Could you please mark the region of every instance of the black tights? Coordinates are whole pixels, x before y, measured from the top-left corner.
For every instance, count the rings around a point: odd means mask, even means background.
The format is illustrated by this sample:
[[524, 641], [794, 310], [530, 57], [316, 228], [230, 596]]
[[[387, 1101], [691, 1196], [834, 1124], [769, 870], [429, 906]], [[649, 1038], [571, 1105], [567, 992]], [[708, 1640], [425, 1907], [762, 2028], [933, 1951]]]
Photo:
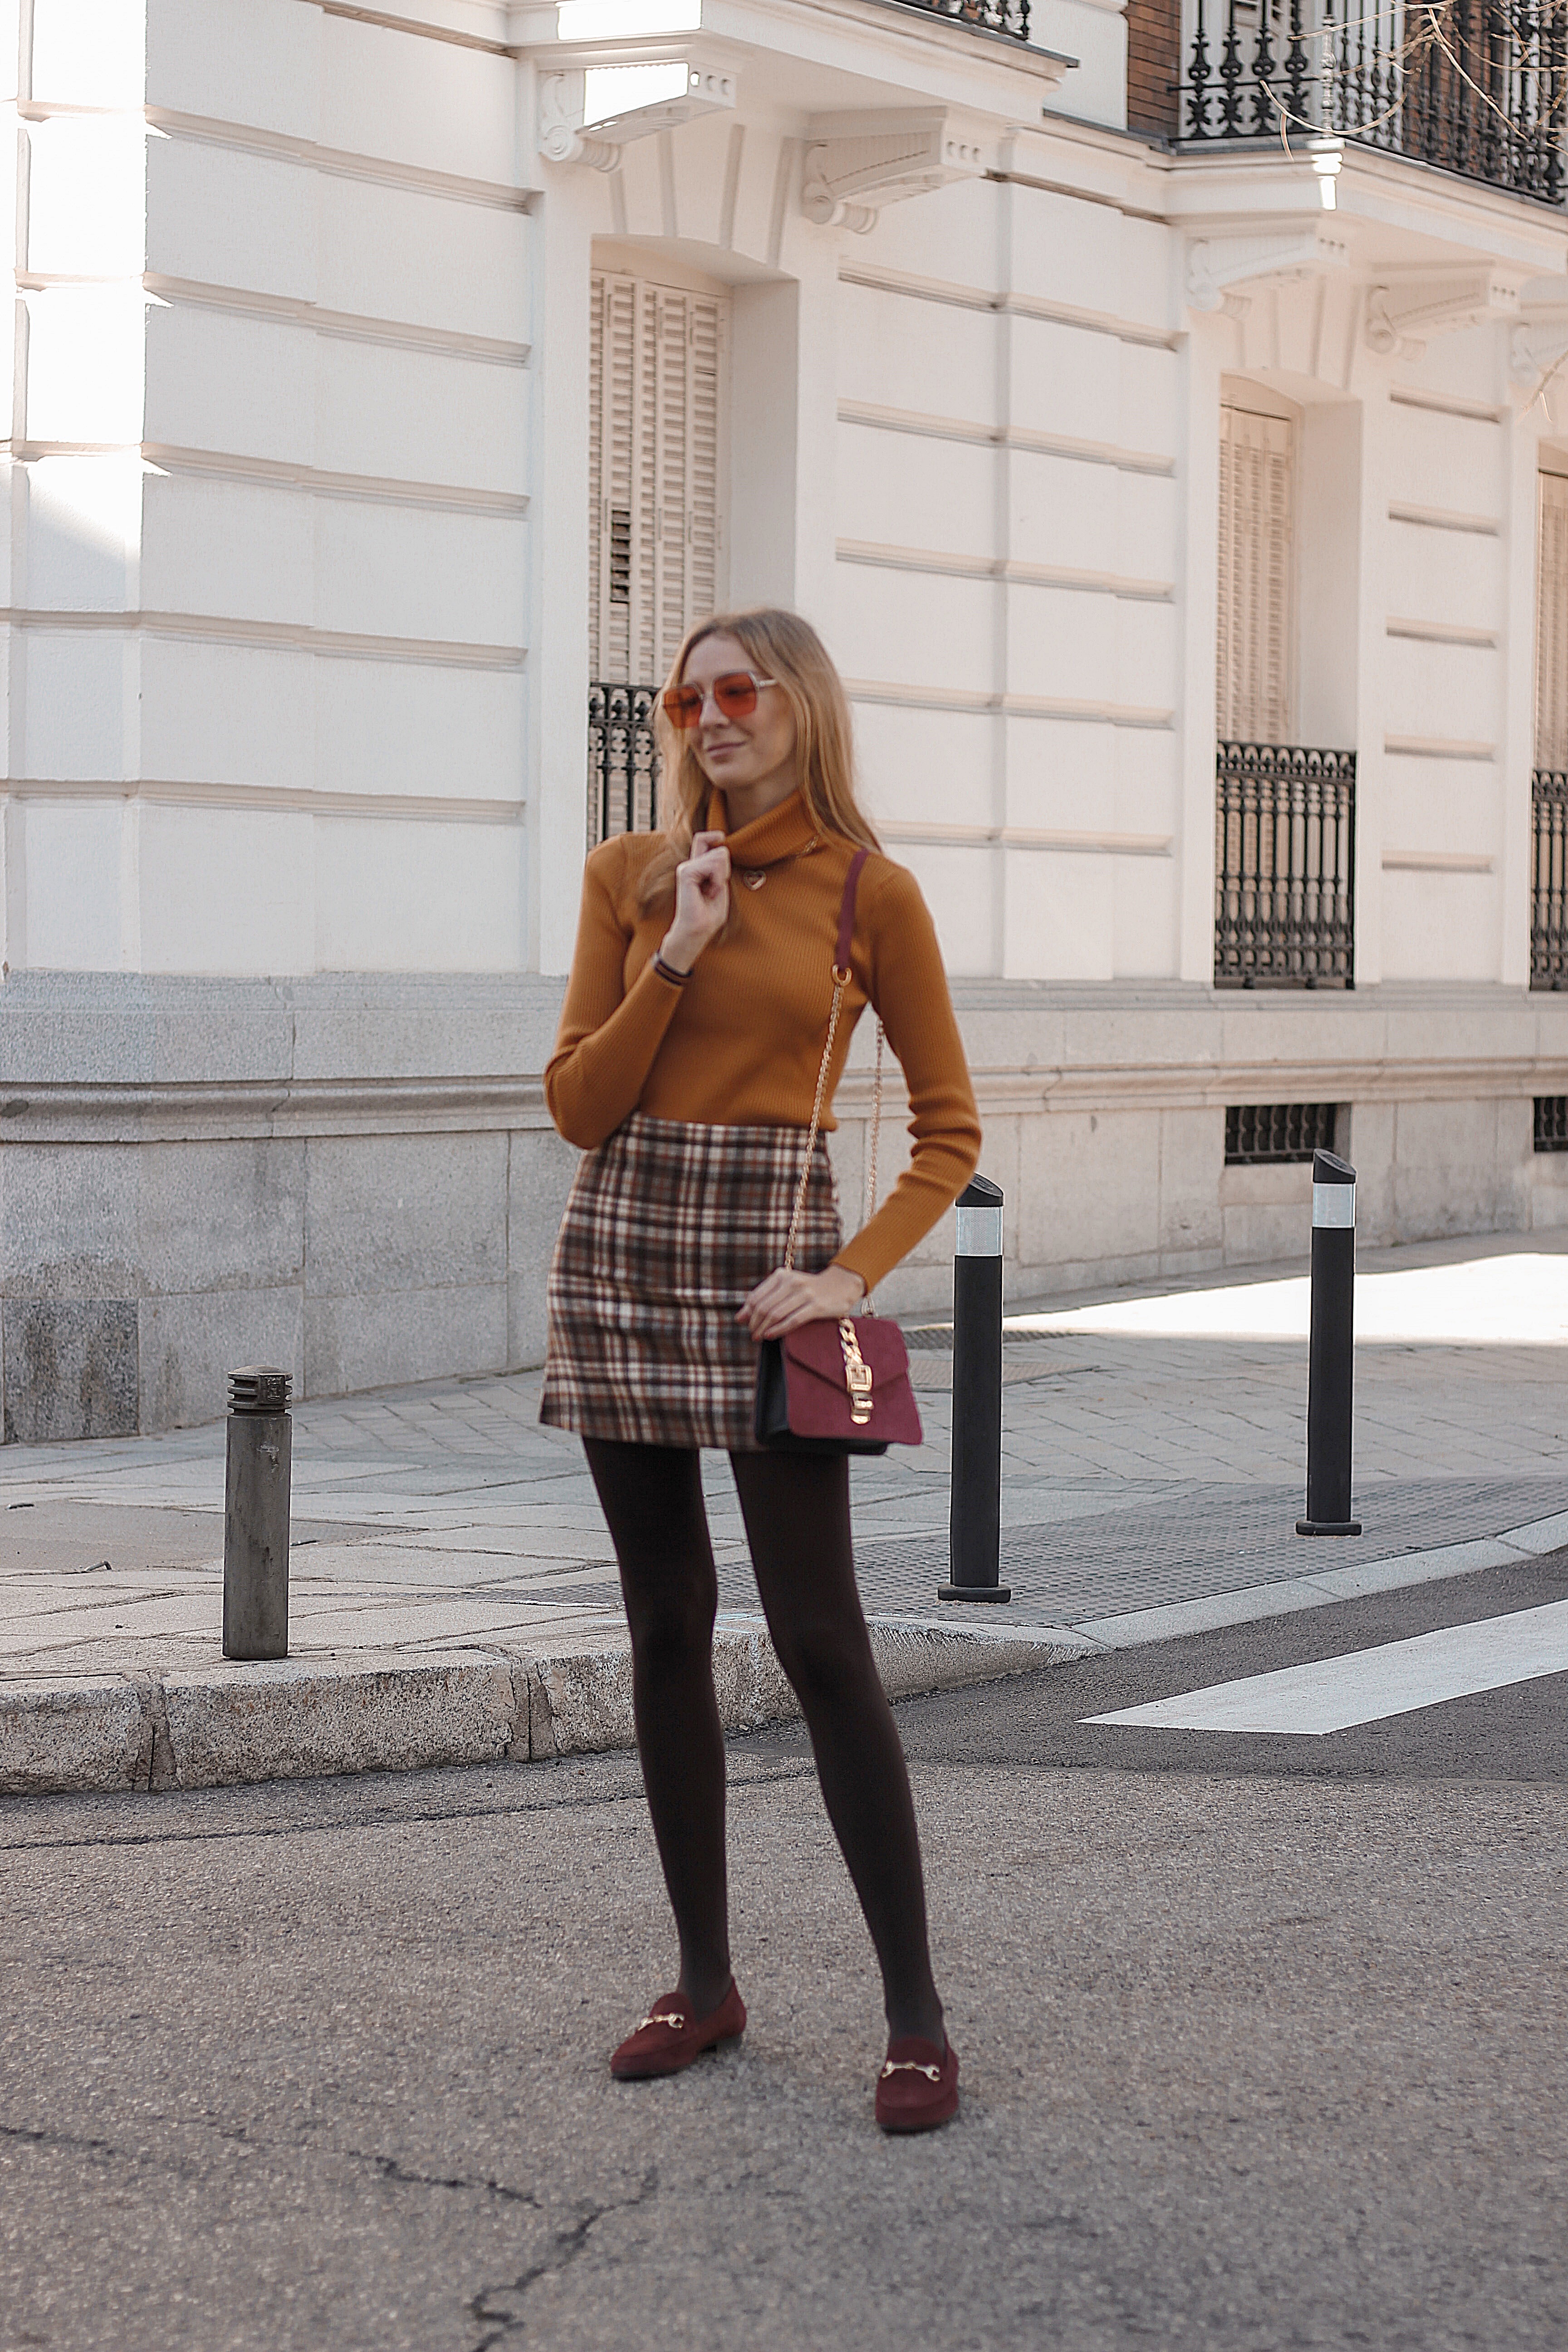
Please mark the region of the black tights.
[[[905, 1760], [890, 1709], [877, 1673], [853, 1572], [846, 1457], [741, 1453], [731, 1456], [764, 1614], [777, 1655], [802, 1705], [827, 1811], [876, 1946], [890, 2032], [942, 2040], [942, 2011], [931, 1973], [920, 1848]], [[696, 1450], [587, 1439], [586, 1454], [616, 1548], [632, 1640], [635, 1719], [645, 1787], [681, 1949], [680, 1987], [702, 2016], [721, 2000], [731, 1976], [725, 1853], [725, 1756], [710, 1664], [718, 1588]]]

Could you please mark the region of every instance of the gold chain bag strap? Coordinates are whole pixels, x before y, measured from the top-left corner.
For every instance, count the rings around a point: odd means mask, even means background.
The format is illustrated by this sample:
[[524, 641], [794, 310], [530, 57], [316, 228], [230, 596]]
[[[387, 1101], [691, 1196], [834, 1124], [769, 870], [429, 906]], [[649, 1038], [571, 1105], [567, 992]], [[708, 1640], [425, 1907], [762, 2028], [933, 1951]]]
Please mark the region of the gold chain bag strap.
[[[810, 1323], [760, 1347], [754, 1423], [755, 1438], [772, 1450], [882, 1453], [892, 1443], [920, 1444], [922, 1435], [909, 1375], [907, 1349], [898, 1325], [869, 1314], [867, 1305], [855, 1316]], [[832, 970], [833, 993], [800, 1178], [797, 1184], [784, 1259], [785, 1270], [793, 1270], [844, 994], [853, 976], [850, 963], [857, 890], [868, 851], [858, 850], [847, 877]], [[866, 1222], [874, 1210], [881, 1109], [884, 1031], [879, 1017], [872, 1121], [867, 1164]]]

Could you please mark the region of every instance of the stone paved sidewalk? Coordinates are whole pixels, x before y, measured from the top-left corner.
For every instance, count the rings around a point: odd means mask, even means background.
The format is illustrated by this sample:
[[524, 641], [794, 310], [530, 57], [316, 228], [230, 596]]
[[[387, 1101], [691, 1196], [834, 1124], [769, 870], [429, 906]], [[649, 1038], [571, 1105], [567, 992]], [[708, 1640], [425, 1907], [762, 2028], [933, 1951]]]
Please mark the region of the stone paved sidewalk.
[[[1356, 1423], [1359, 1539], [1311, 1544], [1293, 1535], [1301, 1503], [1306, 1345], [1303, 1268], [1279, 1268], [1010, 1315], [1006, 1360], [1003, 1559], [1016, 1597], [1007, 1611], [957, 1613], [1099, 1634], [1105, 1622], [1489, 1537], [1568, 1512], [1568, 1234], [1468, 1241], [1363, 1255]], [[297, 1407], [290, 1648], [302, 1660], [437, 1654], [500, 1644], [531, 1653], [612, 1648], [623, 1638], [611, 1550], [576, 1441], [537, 1423], [539, 1374], [524, 1372]], [[0, 1453], [0, 1682], [163, 1673], [216, 1659], [220, 1601], [224, 1435], [222, 1423], [163, 1436]], [[940, 1326], [913, 1333], [927, 1445], [855, 1465], [858, 1558], [868, 1610], [931, 1619], [946, 1567], [951, 1362]], [[725, 1608], [756, 1610], [728, 1466], [714, 1456], [705, 1465]]]

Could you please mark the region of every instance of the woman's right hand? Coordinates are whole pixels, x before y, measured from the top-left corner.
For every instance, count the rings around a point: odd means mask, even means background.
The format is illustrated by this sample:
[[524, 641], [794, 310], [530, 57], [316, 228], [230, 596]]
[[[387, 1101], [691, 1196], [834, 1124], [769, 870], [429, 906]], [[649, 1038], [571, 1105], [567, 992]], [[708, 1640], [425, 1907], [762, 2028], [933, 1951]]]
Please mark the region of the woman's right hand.
[[676, 912], [658, 950], [663, 961], [677, 971], [689, 972], [703, 950], [722, 928], [729, 915], [731, 859], [721, 832], [704, 832], [694, 835], [690, 856], [676, 868]]

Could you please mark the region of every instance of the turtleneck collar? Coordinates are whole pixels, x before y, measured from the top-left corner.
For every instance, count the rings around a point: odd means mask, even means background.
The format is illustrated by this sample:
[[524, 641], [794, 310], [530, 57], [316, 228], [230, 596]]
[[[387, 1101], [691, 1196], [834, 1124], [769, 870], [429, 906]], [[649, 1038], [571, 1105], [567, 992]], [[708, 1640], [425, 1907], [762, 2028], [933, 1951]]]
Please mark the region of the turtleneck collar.
[[708, 829], [723, 829], [732, 861], [740, 866], [763, 867], [799, 854], [816, 833], [798, 786], [786, 799], [761, 817], [731, 833], [728, 829], [728, 813], [725, 796], [720, 788], [710, 789], [706, 814]]

